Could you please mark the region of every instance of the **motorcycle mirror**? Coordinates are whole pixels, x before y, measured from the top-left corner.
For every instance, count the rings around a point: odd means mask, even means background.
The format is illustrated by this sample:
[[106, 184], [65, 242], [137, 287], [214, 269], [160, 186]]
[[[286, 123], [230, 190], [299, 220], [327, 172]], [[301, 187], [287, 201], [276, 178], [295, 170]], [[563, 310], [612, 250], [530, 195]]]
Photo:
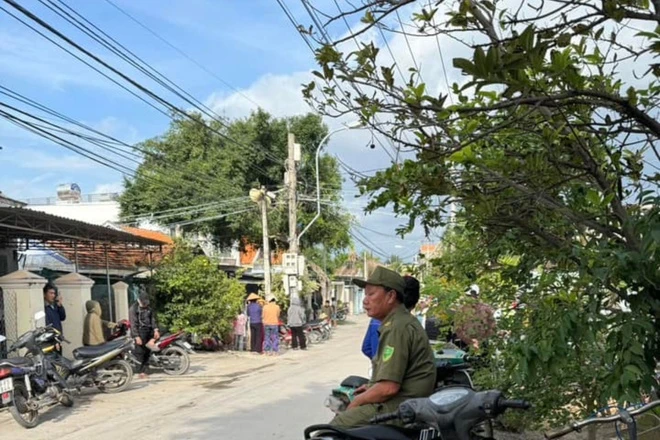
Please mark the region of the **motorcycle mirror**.
[[7, 339], [4, 335], [0, 335], [0, 343], [1, 343], [7, 340]]
[[[44, 311], [39, 311], [34, 314], [34, 324], [37, 328], [42, 326], [45, 325], [45, 319], [46, 315]], [[38, 321], [43, 321], [44, 322], [40, 322]]]

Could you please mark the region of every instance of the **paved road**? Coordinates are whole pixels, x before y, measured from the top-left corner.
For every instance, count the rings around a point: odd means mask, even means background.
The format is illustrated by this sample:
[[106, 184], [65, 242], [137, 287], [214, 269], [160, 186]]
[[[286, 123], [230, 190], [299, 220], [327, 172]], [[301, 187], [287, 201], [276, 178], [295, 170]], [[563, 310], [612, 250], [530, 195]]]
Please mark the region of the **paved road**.
[[199, 354], [193, 361], [192, 374], [179, 378], [172, 378], [157, 374], [147, 381], [135, 381], [131, 389], [116, 395], [92, 393], [79, 397], [74, 408], [54, 407], [42, 415], [42, 423], [35, 429], [27, 431], [19, 427], [7, 412], [0, 413], [0, 437], [10, 439], [78, 439], [93, 440], [127, 438], [158, 439], [301, 439], [303, 428], [310, 424], [327, 422], [333, 414], [322, 405], [329, 390], [349, 374], [367, 375], [368, 362], [359, 350], [368, 321], [366, 317], [359, 317], [339, 327], [331, 340], [321, 345], [313, 346], [306, 352], [290, 351], [276, 358], [247, 354]]

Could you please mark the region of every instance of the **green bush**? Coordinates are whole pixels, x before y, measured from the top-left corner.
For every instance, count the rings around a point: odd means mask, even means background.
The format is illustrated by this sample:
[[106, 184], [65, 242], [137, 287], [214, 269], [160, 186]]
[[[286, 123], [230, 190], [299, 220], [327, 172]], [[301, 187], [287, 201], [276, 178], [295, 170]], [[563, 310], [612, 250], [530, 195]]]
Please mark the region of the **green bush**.
[[228, 278], [214, 263], [204, 256], [195, 256], [188, 245], [182, 242], [178, 242], [171, 253], [167, 255], [157, 269], [154, 278], [159, 316], [161, 323], [173, 329], [179, 329], [206, 336], [226, 336], [231, 330], [233, 321], [245, 298], [245, 287], [236, 280]]

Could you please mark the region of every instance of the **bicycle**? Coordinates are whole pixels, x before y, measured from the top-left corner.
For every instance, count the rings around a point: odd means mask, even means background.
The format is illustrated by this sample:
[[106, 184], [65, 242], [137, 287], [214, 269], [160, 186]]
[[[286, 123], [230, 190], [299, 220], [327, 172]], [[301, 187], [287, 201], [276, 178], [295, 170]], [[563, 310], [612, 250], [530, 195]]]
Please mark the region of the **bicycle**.
[[557, 439], [573, 432], [580, 432], [584, 427], [595, 424], [599, 424], [616, 423], [620, 422], [627, 425], [629, 437], [630, 440], [638, 440], [637, 425], [635, 417], [640, 415], [660, 406], [660, 400], [656, 400], [643, 405], [636, 409], [630, 411], [624, 408], [620, 408], [618, 414], [606, 417], [598, 417], [590, 418], [572, 424], [559, 431], [552, 433], [546, 433], [544, 437], [548, 440]]

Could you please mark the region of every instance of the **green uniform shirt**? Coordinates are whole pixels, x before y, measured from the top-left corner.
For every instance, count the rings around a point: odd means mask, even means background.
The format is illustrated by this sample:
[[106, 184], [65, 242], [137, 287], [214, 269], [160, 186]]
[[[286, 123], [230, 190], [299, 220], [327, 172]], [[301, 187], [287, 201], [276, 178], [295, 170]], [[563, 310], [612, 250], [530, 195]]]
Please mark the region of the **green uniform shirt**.
[[373, 372], [371, 380], [371, 385], [381, 381], [391, 381], [400, 384], [400, 390], [388, 407], [393, 405], [395, 409], [397, 405], [408, 398], [426, 397], [432, 394], [435, 386], [436, 372], [434, 357], [427, 336], [418, 319], [409, 312], [402, 304], [387, 316], [380, 326], [378, 354], [373, 358]]
[[[375, 415], [395, 411], [402, 402], [410, 398], [425, 397], [431, 395], [435, 387], [436, 371], [433, 353], [429, 343], [427, 335], [416, 317], [412, 315], [402, 305], [386, 317], [380, 327], [379, 347], [376, 356], [372, 359], [373, 371], [370, 386], [380, 381], [392, 381], [400, 384], [400, 390], [398, 394], [386, 402], [379, 404], [367, 404], [340, 413], [332, 420], [331, 424], [341, 427], [352, 427], [366, 425]], [[388, 424], [400, 424], [394, 421]]]

